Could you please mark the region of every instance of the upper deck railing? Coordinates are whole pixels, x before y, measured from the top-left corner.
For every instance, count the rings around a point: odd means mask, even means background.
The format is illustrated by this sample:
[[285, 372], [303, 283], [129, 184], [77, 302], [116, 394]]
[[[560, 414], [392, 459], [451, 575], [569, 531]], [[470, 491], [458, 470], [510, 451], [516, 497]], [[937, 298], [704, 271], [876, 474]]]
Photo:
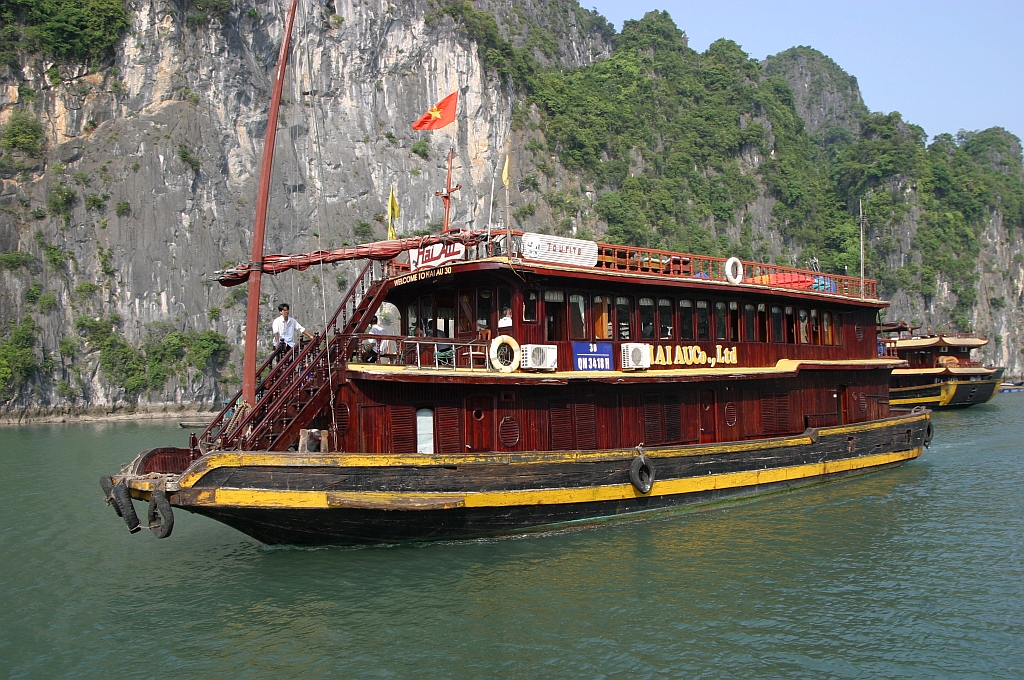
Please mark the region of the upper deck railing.
[[[726, 271], [728, 258], [689, 254], [652, 248], [619, 245], [597, 242], [597, 263], [592, 267], [562, 262], [557, 263], [560, 267], [594, 271], [627, 273], [656, 276], [674, 279], [691, 279], [731, 283]], [[730, 272], [743, 283], [764, 286], [776, 289], [804, 291], [829, 294], [856, 299], [878, 300], [877, 281], [810, 270], [764, 263], [739, 260], [741, 272]], [[491, 242], [467, 247], [464, 260], [469, 261], [507, 254], [505, 233], [495, 234]], [[512, 256], [528, 263], [552, 264], [546, 260], [533, 259], [523, 254], [522, 239], [524, 232], [513, 231]], [[396, 271], [407, 270], [408, 265], [397, 265]]]

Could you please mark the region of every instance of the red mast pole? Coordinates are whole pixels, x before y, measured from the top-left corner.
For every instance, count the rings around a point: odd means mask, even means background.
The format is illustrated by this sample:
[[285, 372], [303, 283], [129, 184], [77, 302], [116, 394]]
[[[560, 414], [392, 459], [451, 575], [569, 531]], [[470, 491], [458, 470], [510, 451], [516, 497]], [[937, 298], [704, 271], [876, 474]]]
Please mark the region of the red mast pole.
[[441, 196], [444, 207], [444, 220], [442, 234], [450, 230], [449, 222], [450, 218], [450, 208], [451, 194], [461, 189], [461, 184], [454, 187], [451, 186], [453, 157], [454, 149], [450, 148], [446, 185], [444, 190], [435, 192], [435, 196]]
[[251, 263], [254, 268], [248, 280], [248, 295], [245, 338], [245, 350], [243, 362], [243, 401], [250, 405], [255, 405], [257, 356], [261, 279], [265, 229], [278, 119], [287, 62], [290, 50], [290, 42], [298, 0], [291, 0], [286, 20], [283, 38], [279, 53], [277, 68], [269, 113], [262, 159], [255, 215]]

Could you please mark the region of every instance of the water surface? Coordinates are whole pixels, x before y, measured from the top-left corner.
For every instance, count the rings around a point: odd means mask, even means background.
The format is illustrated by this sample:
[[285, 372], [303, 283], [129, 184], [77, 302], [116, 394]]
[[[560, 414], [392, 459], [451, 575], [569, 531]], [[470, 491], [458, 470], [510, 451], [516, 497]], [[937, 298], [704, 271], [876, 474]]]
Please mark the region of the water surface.
[[514, 539], [369, 548], [269, 549], [223, 525], [178, 511], [173, 537], [159, 542], [147, 532], [132, 535], [103, 502], [97, 481], [148, 446], [185, 443], [188, 435], [172, 424], [55, 425], [0, 429], [0, 677], [202, 677], [206, 678], [391, 677], [1019, 677], [1024, 674], [1024, 451], [1021, 446], [1024, 394], [1007, 394], [982, 407], [935, 415], [936, 440], [922, 458], [901, 468], [730, 505], [589, 529]]

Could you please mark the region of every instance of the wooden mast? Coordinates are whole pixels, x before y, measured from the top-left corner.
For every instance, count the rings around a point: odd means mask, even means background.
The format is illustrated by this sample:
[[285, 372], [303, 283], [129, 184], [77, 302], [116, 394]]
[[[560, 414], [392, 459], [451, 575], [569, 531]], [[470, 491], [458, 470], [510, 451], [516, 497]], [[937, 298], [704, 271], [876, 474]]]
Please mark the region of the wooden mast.
[[435, 196], [441, 197], [444, 207], [444, 220], [442, 233], [449, 231], [450, 211], [451, 194], [461, 189], [461, 184], [454, 187], [451, 186], [453, 157], [454, 149], [450, 149], [445, 190], [435, 192]]
[[251, 406], [255, 404], [257, 355], [262, 264], [267, 211], [279, 112], [293, 26], [298, 0], [291, 0], [279, 54], [265, 138], [255, 214], [251, 264], [254, 268], [249, 277], [243, 369], [243, 401]]

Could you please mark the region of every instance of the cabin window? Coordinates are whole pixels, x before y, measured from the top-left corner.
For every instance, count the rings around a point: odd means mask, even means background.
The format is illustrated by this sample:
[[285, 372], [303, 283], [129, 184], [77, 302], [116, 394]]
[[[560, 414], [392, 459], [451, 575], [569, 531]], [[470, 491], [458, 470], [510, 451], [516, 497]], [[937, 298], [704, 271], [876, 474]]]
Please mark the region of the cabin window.
[[686, 340], [694, 338], [694, 324], [693, 301], [684, 299], [679, 301], [680, 327], [680, 339]]
[[837, 312], [832, 313], [833, 321], [834, 345], [843, 345], [842, 322], [841, 315]]
[[822, 313], [822, 328], [823, 344], [828, 345], [834, 344], [832, 316], [828, 311]]
[[711, 330], [710, 303], [706, 300], [698, 300], [696, 304], [697, 330], [697, 338], [705, 340], [711, 338]]
[[798, 335], [800, 344], [810, 344], [810, 335], [809, 312], [805, 309], [800, 309], [798, 313]]
[[772, 334], [771, 341], [779, 343], [785, 342], [785, 318], [783, 314], [783, 310], [781, 306], [771, 306], [771, 312]]
[[569, 298], [569, 311], [570, 339], [575, 340], [583, 340], [588, 339], [586, 316], [586, 299], [584, 295], [578, 294], [572, 294]]
[[819, 311], [811, 309], [810, 312], [811, 338], [812, 344], [817, 345], [822, 344], [821, 339], [821, 330], [819, 322]]
[[561, 291], [545, 291], [544, 294], [546, 325], [546, 338], [548, 342], [564, 341], [566, 338], [566, 314], [564, 293]]
[[433, 409], [427, 408], [421, 408], [416, 411], [416, 427], [417, 453], [434, 454], [434, 414]]
[[473, 332], [473, 321], [475, 314], [474, 306], [475, 290], [461, 290], [459, 295], [458, 318], [458, 330], [460, 334], [467, 334]]
[[437, 332], [434, 334], [438, 337], [455, 338], [455, 294], [453, 289], [442, 289], [437, 292], [436, 296]]
[[659, 339], [671, 339], [674, 337], [673, 318], [673, 304], [671, 299], [665, 299], [663, 298], [658, 300], [658, 311]]
[[715, 302], [715, 338], [719, 340], [725, 340], [727, 337], [727, 309], [726, 302]]
[[536, 322], [538, 319], [537, 311], [538, 301], [538, 293], [535, 291], [524, 291], [523, 298], [523, 320], [527, 322]]
[[628, 297], [620, 296], [616, 298], [616, 314], [617, 336], [619, 340], [631, 340], [631, 303]]
[[750, 303], [746, 303], [743, 310], [744, 322], [744, 340], [749, 342], [757, 340], [757, 330], [755, 306]]
[[786, 342], [789, 344], [796, 344], [796, 317], [793, 307], [787, 306], [785, 309], [785, 326]]
[[655, 308], [653, 298], [641, 297], [638, 301], [638, 305], [640, 317], [641, 339], [653, 339], [655, 336]]
[[406, 323], [406, 336], [417, 336], [417, 305], [414, 303], [407, 306]]
[[[511, 329], [511, 325], [512, 293], [512, 289], [503, 286], [498, 288], [498, 305], [497, 310], [499, 314], [499, 319], [507, 317], [508, 324], [506, 327]], [[508, 313], [506, 316], [506, 309]]]
[[492, 309], [492, 290], [480, 289], [477, 294], [476, 327], [476, 331], [488, 330], [490, 328]]
[[757, 318], [758, 322], [757, 327], [757, 340], [761, 342], [768, 342], [768, 321], [767, 306], [763, 303], [759, 303], [757, 306]]
[[596, 295], [593, 299], [593, 312], [594, 334], [595, 339], [604, 340], [613, 338], [612, 313], [612, 300], [610, 296]]
[[738, 341], [739, 337], [739, 304], [733, 300], [728, 303], [729, 312], [728, 310], [728, 340], [734, 342]]
[[418, 336], [429, 337], [435, 335], [434, 318], [434, 302], [432, 297], [422, 297], [420, 300], [420, 313], [419, 315], [420, 323]]

